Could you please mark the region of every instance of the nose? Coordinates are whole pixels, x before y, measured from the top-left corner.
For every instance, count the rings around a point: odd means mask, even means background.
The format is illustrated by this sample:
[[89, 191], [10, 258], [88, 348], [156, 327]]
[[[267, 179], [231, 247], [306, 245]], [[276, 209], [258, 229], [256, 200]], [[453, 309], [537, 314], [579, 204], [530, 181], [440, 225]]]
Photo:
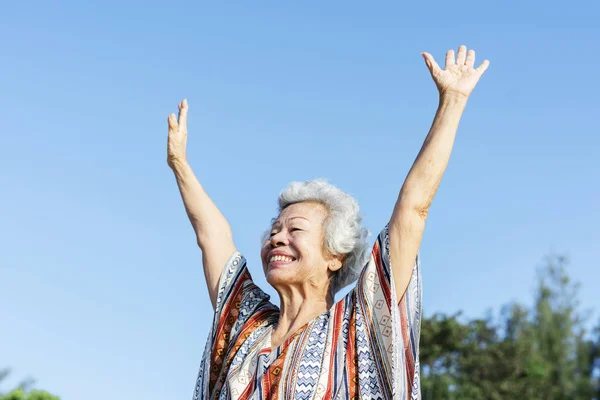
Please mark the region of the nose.
[[270, 237], [270, 243], [272, 247], [277, 247], [286, 246], [289, 242], [287, 236], [287, 235], [284, 230], [281, 230]]

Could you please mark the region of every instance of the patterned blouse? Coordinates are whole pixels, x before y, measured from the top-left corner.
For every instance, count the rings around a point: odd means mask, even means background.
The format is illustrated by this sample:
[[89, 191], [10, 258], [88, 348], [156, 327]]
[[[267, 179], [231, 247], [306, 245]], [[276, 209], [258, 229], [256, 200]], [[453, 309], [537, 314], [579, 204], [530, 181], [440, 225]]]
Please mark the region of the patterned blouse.
[[246, 266], [245, 258], [236, 251], [228, 261], [221, 275], [213, 324], [201, 363], [193, 399], [251, 399], [255, 400], [280, 399], [420, 399], [419, 370], [419, 350], [421, 287], [420, 262], [417, 256], [409, 286], [398, 305], [390, 265], [388, 230], [386, 226], [375, 241], [370, 259], [362, 270], [355, 287], [327, 311], [311, 321], [275, 349], [271, 350], [271, 335], [279, 316], [279, 308], [269, 301], [270, 297], [254, 284]]

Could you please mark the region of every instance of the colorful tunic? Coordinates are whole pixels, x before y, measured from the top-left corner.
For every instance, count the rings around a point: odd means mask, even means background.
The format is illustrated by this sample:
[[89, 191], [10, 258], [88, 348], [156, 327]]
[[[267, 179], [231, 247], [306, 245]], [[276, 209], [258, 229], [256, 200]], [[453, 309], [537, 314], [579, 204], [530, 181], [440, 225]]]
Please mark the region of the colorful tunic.
[[244, 257], [237, 251], [231, 256], [221, 275], [213, 324], [202, 360], [193, 399], [251, 399], [255, 400], [280, 399], [420, 399], [419, 370], [419, 348], [421, 289], [420, 263], [417, 257], [410, 282], [402, 300], [398, 303], [390, 267], [388, 227], [385, 227], [375, 242], [370, 259], [362, 270], [355, 287], [329, 310], [311, 321], [275, 349], [271, 350], [271, 334], [279, 316], [279, 308], [268, 301], [270, 297], [255, 285], [247, 269]]

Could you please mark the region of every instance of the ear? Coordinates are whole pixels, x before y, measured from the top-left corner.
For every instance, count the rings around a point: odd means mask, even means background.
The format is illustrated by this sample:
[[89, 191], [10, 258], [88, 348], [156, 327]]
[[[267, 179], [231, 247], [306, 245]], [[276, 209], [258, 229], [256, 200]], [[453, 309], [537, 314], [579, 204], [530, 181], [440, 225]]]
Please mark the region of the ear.
[[328, 270], [333, 273], [337, 271], [342, 267], [343, 263], [343, 258], [340, 256], [335, 256], [337, 257], [332, 257], [328, 262], [327, 267], [328, 265]]

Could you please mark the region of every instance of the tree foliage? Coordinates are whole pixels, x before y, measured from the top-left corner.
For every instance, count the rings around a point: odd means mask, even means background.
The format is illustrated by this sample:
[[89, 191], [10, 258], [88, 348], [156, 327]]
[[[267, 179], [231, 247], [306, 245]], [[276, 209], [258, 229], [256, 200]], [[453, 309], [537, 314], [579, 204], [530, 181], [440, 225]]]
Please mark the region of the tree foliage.
[[499, 316], [462, 322], [460, 313], [450, 316], [437, 314], [423, 321], [420, 345], [422, 374], [422, 394], [424, 400], [433, 399], [491, 400], [502, 399], [550, 399], [554, 400], [591, 399], [600, 399], [600, 384], [598, 380], [600, 365], [600, 325], [592, 332], [585, 332], [585, 314], [580, 311], [577, 296], [578, 285], [571, 282], [565, 271], [566, 261], [563, 257], [552, 257], [540, 272], [533, 307], [529, 309], [519, 304], [510, 304], [503, 307]]
[[[37, 390], [30, 390], [31, 386], [33, 386], [33, 380], [29, 379], [24, 381], [16, 388], [5, 394], [0, 392], [0, 400], [60, 400], [59, 397], [53, 395], [45, 391]], [[0, 383], [9, 375], [10, 371], [9, 369], [0, 370]]]

